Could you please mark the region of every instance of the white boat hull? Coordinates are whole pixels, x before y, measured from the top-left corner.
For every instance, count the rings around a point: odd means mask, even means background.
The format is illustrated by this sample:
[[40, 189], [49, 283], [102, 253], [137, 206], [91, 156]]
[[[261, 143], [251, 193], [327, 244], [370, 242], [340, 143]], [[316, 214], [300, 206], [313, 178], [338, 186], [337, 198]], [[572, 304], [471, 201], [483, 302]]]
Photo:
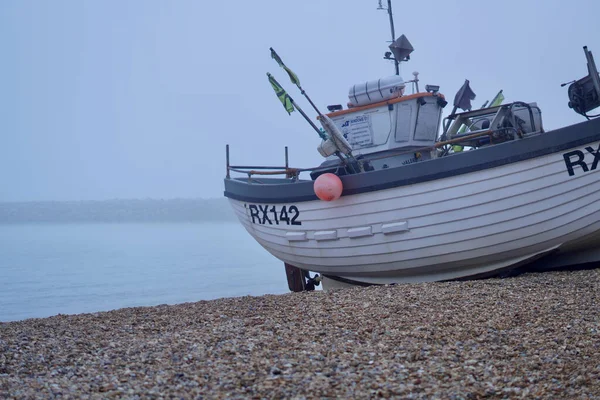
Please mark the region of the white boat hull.
[[[415, 184], [344, 196], [332, 203], [317, 200], [283, 204], [254, 204], [229, 198], [235, 213], [248, 232], [268, 251], [281, 260], [297, 267], [335, 277], [373, 284], [436, 281], [480, 275], [529, 262], [549, 254], [579, 254], [591, 250], [600, 239], [600, 192], [598, 188], [600, 175], [593, 165], [594, 158], [584, 160], [589, 169], [585, 172], [579, 164], [574, 166], [574, 175], [568, 174], [562, 151], [497, 167]], [[290, 224], [289, 218], [285, 221], [276, 221], [284, 206], [288, 212], [293, 206], [298, 208], [297, 225]], [[261, 206], [261, 214], [256, 214], [257, 205]], [[592, 148], [597, 149], [600, 143], [593, 143]], [[266, 218], [262, 218], [263, 210], [267, 210]], [[577, 148], [584, 152], [585, 145]]]

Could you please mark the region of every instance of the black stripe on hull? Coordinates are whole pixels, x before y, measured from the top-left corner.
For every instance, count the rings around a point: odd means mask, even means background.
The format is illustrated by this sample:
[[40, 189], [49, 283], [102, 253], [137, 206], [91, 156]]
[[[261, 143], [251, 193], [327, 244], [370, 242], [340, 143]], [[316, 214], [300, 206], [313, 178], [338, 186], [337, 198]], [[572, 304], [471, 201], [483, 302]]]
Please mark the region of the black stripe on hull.
[[[600, 118], [523, 139], [519, 139], [454, 155], [429, 160], [398, 167], [345, 176], [341, 177], [344, 187], [343, 196], [376, 191], [446, 178], [507, 165], [555, 153], [600, 141]], [[256, 203], [294, 203], [318, 200], [313, 190], [313, 181], [307, 180], [295, 182], [291, 180], [271, 178], [261, 178], [262, 183], [249, 183], [247, 177], [237, 179], [225, 179], [225, 196], [232, 199]], [[565, 174], [569, 173], [565, 168]]]

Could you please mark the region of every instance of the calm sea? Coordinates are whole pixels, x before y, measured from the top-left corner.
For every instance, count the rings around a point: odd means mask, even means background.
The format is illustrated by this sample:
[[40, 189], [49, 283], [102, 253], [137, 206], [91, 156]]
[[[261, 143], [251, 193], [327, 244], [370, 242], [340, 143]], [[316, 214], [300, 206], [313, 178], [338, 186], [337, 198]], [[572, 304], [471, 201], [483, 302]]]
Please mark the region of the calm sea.
[[231, 222], [218, 223], [176, 224], [112, 224], [0, 225], [0, 321], [10, 321], [36, 317], [104, 311], [125, 307], [173, 304], [226, 297], [287, 293], [287, 286], [283, 264], [268, 253], [254, 241], [241, 225]]

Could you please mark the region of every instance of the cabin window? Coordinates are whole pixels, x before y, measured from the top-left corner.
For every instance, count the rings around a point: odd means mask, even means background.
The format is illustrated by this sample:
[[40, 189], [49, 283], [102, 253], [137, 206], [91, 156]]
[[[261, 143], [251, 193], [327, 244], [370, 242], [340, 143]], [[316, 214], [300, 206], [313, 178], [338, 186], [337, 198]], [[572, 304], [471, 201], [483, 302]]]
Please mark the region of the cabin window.
[[431, 141], [436, 139], [440, 114], [441, 111], [436, 102], [429, 101], [423, 104], [419, 107], [415, 131], [414, 139], [420, 141]]
[[409, 142], [411, 135], [411, 123], [412, 119], [413, 103], [411, 102], [409, 103], [400, 103], [396, 104], [397, 114], [396, 112], [397, 119], [395, 137], [396, 142]]

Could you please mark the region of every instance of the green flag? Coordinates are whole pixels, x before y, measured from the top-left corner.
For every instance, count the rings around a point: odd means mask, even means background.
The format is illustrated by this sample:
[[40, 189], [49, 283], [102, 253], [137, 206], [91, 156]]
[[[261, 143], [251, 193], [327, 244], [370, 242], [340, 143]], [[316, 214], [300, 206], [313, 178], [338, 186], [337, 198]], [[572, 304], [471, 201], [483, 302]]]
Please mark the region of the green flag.
[[267, 73], [268, 78], [277, 96], [282, 103], [287, 112], [291, 115], [291, 114], [295, 109], [292, 103], [292, 99], [287, 93], [279, 84], [271, 74]]
[[288, 74], [292, 83], [296, 85], [301, 89], [299, 78], [297, 76], [293, 71], [286, 66], [278, 55], [273, 48], [270, 48], [271, 53], [271, 57], [279, 64], [279, 66], [283, 68]]
[[500, 105], [501, 105], [505, 98], [503, 94], [503, 90], [500, 90], [496, 96], [494, 98], [488, 107], [494, 107]]

